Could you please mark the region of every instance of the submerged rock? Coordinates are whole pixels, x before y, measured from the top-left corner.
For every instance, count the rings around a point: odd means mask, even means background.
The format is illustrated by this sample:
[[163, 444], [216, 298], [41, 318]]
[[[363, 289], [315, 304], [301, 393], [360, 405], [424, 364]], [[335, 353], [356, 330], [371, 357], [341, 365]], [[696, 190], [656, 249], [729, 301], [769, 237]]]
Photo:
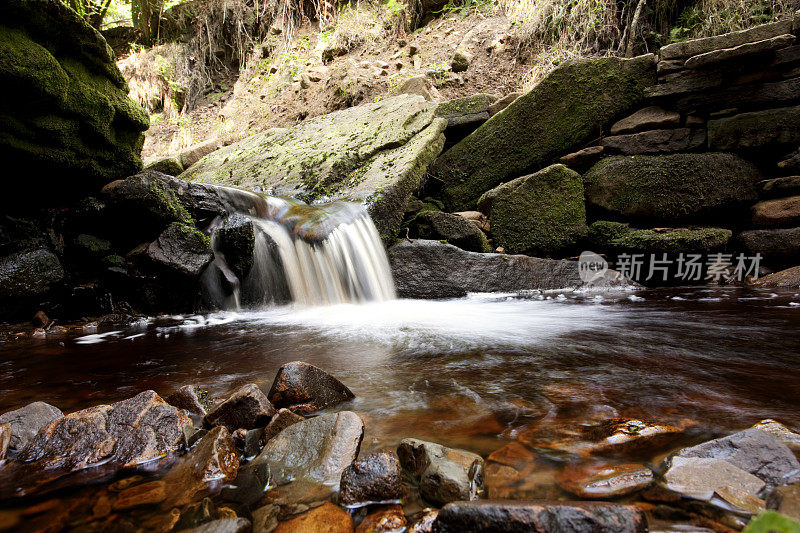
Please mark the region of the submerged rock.
[[644, 513], [635, 506], [596, 502], [540, 501], [488, 501], [447, 503], [439, 512], [434, 525], [434, 530], [440, 533], [507, 533], [527, 531], [556, 531], [566, 533], [643, 533], [648, 530]]
[[3, 413], [0, 417], [0, 425], [8, 424], [9, 448], [18, 451], [22, 450], [30, 440], [34, 438], [39, 431], [52, 422], [62, 417], [63, 413], [57, 408], [44, 402], [39, 401], [27, 405], [19, 409]]
[[412, 242], [403, 241], [389, 249], [390, 262], [398, 295], [404, 298], [438, 299], [463, 297], [472, 292], [514, 292], [518, 291], [564, 289], [585, 287], [606, 288], [622, 288], [634, 285], [631, 281], [618, 275], [615, 271], [609, 270], [596, 280], [587, 284], [579, 277], [578, 262], [535, 258], [521, 255], [483, 254], [464, 251], [454, 246], [436, 241], [417, 240]]
[[655, 63], [652, 55], [629, 60], [613, 58], [567, 62], [560, 66], [528, 93], [518, 98], [501, 112], [493, 116], [470, 135], [440, 157], [433, 168], [433, 174], [443, 181], [447, 207], [453, 211], [472, 209], [481, 194], [503, 182], [542, 168], [560, 156], [582, 146], [597, 137], [602, 128], [620, 115], [635, 109], [644, 99], [644, 88], [655, 83]]
[[243, 386], [224, 401], [213, 408], [202, 420], [205, 427], [225, 426], [231, 433], [240, 428], [249, 429], [266, 425], [275, 413], [275, 408], [257, 385], [253, 384], [248, 384]]
[[419, 480], [419, 488], [421, 496], [432, 503], [441, 504], [459, 500], [475, 500], [483, 484], [483, 460], [479, 455], [463, 450], [453, 449], [434, 443], [413, 439], [403, 439], [398, 448], [398, 456], [403, 467]]
[[356, 461], [345, 469], [341, 477], [339, 498], [341, 503], [346, 506], [363, 505], [376, 502], [384, 502], [398, 500], [402, 497], [403, 490], [401, 482], [402, 471], [398, 457], [394, 453], [386, 452], [380, 452], [371, 454]]
[[323, 370], [313, 365], [299, 361], [283, 364], [278, 372], [268, 395], [270, 401], [278, 408], [287, 408], [294, 412], [305, 414], [331, 407], [356, 397], [344, 384]]
[[237, 518], [228, 518], [215, 520], [194, 528], [185, 531], [185, 533], [250, 533], [252, 525], [250, 521], [244, 518], [239, 517]]
[[364, 423], [355, 412], [343, 411], [338, 413], [332, 413], [305, 420], [294, 424], [285, 429], [267, 443], [262, 451], [251, 464], [262, 462], [268, 463], [277, 483], [283, 483], [296, 479], [306, 479], [336, 486], [340, 481], [342, 472], [355, 460], [363, 437]]
[[387, 242], [394, 237], [401, 224], [406, 204], [412, 193], [417, 190], [427, 167], [442, 149], [444, 138], [442, 134], [447, 122], [434, 116], [436, 105], [427, 102], [420, 96], [405, 94], [309, 119], [292, 128], [267, 130], [210, 154], [179, 176], [186, 180], [237, 186], [281, 196], [290, 196], [309, 201], [331, 197], [343, 198], [365, 203], [382, 237]]
[[285, 522], [281, 522], [274, 531], [274, 533], [321, 532], [332, 533], [351, 533], [354, 527], [352, 518], [346, 511], [328, 501], [320, 506]]
[[571, 465], [563, 469], [558, 476], [558, 485], [563, 489], [581, 498], [592, 499], [596, 498], [601, 499], [616, 497], [634, 493], [647, 487], [653, 480], [653, 472], [642, 464], [625, 464], [615, 465], [593, 464], [584, 464], [582, 465]]

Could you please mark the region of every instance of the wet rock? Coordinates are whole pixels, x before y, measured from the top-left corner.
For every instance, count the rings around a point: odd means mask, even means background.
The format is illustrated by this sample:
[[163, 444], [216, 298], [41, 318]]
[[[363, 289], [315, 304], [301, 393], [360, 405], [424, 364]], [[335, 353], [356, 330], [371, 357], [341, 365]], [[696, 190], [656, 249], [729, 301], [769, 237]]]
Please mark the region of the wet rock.
[[[756, 429], [772, 435], [789, 448], [795, 452], [800, 451], [800, 434], [793, 431], [783, 424], [773, 419], [765, 419], [752, 426], [752, 429]], [[800, 286], [800, 279], [794, 284]]]
[[667, 252], [706, 252], [724, 247], [730, 240], [732, 236], [732, 231], [721, 228], [677, 228], [635, 229], [626, 224], [607, 221], [599, 221], [592, 224], [589, 228], [589, 238], [595, 249], [607, 251], [637, 251], [646, 253]]
[[83, 468], [102, 462], [111, 463], [121, 468], [134, 466], [177, 451], [180, 445], [183, 427], [191, 423], [189, 419], [175, 408], [169, 405], [153, 391], [145, 391], [132, 398], [108, 405], [101, 405], [66, 415], [52, 422], [43, 428], [32, 438], [21, 452], [20, 461], [33, 463], [40, 468], [52, 468], [65, 467], [71, 470]]
[[659, 129], [638, 133], [605, 137], [601, 142], [608, 153], [616, 153], [626, 155], [658, 154], [695, 151], [706, 146], [706, 131], [701, 129], [678, 128], [676, 129]]
[[441, 240], [465, 250], [486, 253], [491, 252], [492, 248], [485, 234], [474, 224], [459, 215], [430, 210], [419, 212], [413, 222], [415, 236], [425, 239]]
[[253, 224], [250, 219], [240, 214], [235, 214], [226, 218], [223, 224], [217, 231], [220, 252], [224, 255], [226, 263], [241, 281], [245, 280], [253, 265], [253, 256], [255, 241]]
[[277, 517], [280, 510], [280, 506], [273, 504], [269, 504], [255, 509], [252, 513], [253, 533], [270, 533], [277, 527], [278, 523]]
[[708, 126], [708, 142], [710, 150], [733, 152], [749, 152], [757, 155], [765, 149], [769, 153], [778, 153], [797, 146], [800, 142], [800, 106], [743, 113], [735, 116], [709, 121]]
[[[546, 290], [583, 287], [587, 285], [580, 279], [577, 262], [535, 258], [521, 255], [481, 254], [462, 250], [454, 246], [436, 241], [418, 240], [411, 242], [402, 242], [389, 249], [390, 263], [398, 295], [404, 298], [434, 299], [464, 297], [470, 292], [514, 292], [524, 290]], [[619, 287], [630, 286], [632, 282], [610, 270], [588, 285], [594, 287]]]
[[186, 533], [249, 533], [251, 530], [251, 522], [244, 518], [238, 517], [240, 518], [229, 518], [212, 521], [192, 529], [186, 531]]
[[[9, 180], [0, 203], [18, 208], [25, 205], [40, 207], [49, 203], [63, 205], [64, 198], [73, 198], [99, 187], [113, 179], [136, 172], [141, 168], [140, 154], [148, 121], [147, 115], [129, 98], [127, 85], [116, 64], [114, 55], [101, 35], [65, 4], [56, 0], [44, 0], [34, 5], [25, 0], [10, 0], [0, 3], [1, 37], [4, 54], [0, 62], [0, 78], [6, 97], [0, 115], [4, 125], [0, 148], [2, 159], [25, 171], [30, 180]], [[32, 181], [38, 185], [37, 195], [24, 194]]]
[[0, 465], [4, 461], [7, 455], [8, 450], [10, 446], [11, 436], [11, 425], [8, 423], [2, 423], [0, 426]]
[[142, 227], [136, 230], [145, 234], [159, 231], [166, 225], [172, 222], [178, 222], [189, 225], [192, 221], [192, 216], [179, 200], [177, 194], [165, 183], [170, 177], [154, 171], [143, 171], [137, 174], [124, 179], [112, 182], [103, 187], [102, 191], [107, 200], [108, 204], [119, 218], [128, 221], [135, 218]]
[[775, 510], [797, 521], [800, 521], [800, 483], [787, 486], [777, 487], [766, 497], [766, 508]]
[[587, 499], [604, 499], [631, 494], [647, 487], [653, 480], [653, 474], [648, 468], [641, 464], [626, 464], [614, 465], [592, 464], [566, 466], [558, 475], [558, 485], [563, 489], [579, 497]]
[[752, 230], [743, 232], [737, 237], [746, 250], [752, 254], [759, 253], [764, 257], [773, 258], [800, 257], [800, 228], [788, 228], [784, 229]]
[[453, 211], [473, 209], [478, 199], [485, 191], [526, 173], [542, 168], [561, 155], [584, 145], [598, 136], [599, 129], [621, 114], [636, 108], [643, 99], [643, 88], [655, 83], [655, 63], [652, 55], [630, 60], [612, 58], [564, 63], [528, 93], [517, 99], [502, 112], [495, 115], [471, 134], [437, 159], [431, 172], [444, 183], [444, 195], [448, 209]]
[[264, 444], [288, 427], [306, 419], [302, 416], [296, 414], [290, 410], [285, 408], [280, 408], [269, 423], [264, 429], [262, 437]]
[[344, 470], [341, 477], [339, 498], [342, 505], [353, 506], [375, 502], [384, 502], [398, 500], [402, 497], [403, 489], [401, 482], [401, 467], [398, 457], [392, 452], [380, 452], [371, 454], [356, 461]]
[[591, 146], [574, 153], [568, 154], [560, 158], [559, 162], [573, 170], [580, 172], [587, 170], [599, 161], [604, 155], [604, 146]]
[[343, 471], [355, 460], [363, 437], [364, 425], [360, 417], [355, 413], [347, 411], [332, 413], [305, 420], [291, 425], [269, 441], [259, 455], [252, 463], [265, 462], [269, 464], [277, 483], [295, 479], [304, 478], [332, 485], [338, 484]]
[[222, 489], [221, 496], [225, 501], [235, 502], [242, 505], [250, 506], [261, 500], [271, 480], [271, 472], [269, 464], [263, 461], [253, 461], [240, 468], [235, 480], [229, 485]]
[[611, 135], [618, 135], [635, 133], [647, 130], [669, 128], [679, 126], [681, 117], [679, 113], [673, 111], [669, 111], [657, 106], [651, 106], [642, 109], [623, 119], [615, 123], [610, 130]]
[[433, 533], [434, 529], [434, 524], [438, 515], [438, 510], [429, 508], [424, 510], [416, 516], [413, 523], [409, 526], [408, 533]]
[[65, 272], [57, 256], [46, 248], [40, 248], [16, 253], [0, 258], [0, 304], [4, 307], [19, 307], [19, 300], [27, 301], [46, 294], [64, 279]]
[[718, 50], [735, 47], [744, 44], [769, 39], [781, 35], [792, 33], [791, 21], [787, 20], [770, 24], [759, 25], [747, 30], [733, 32], [711, 37], [690, 40], [665, 46], [660, 49], [660, 55], [662, 59], [684, 58]]
[[366, 205], [382, 237], [388, 242], [392, 241], [401, 225], [406, 204], [413, 192], [417, 190], [427, 167], [443, 148], [446, 121], [434, 116], [436, 105], [425, 101], [421, 96], [406, 94], [308, 119], [291, 128], [267, 130], [220, 149], [204, 158], [181, 175], [181, 179], [223, 185], [230, 185], [308, 200], [315, 200], [323, 196], [336, 195]]
[[154, 264], [173, 272], [197, 278], [210, 263], [213, 257], [209, 238], [204, 234], [191, 226], [179, 223], [171, 223], [146, 250], [146, 257]]
[[762, 196], [770, 198], [791, 196], [800, 194], [800, 176], [788, 176], [786, 177], [776, 178], [764, 181], [760, 183]]
[[287, 408], [296, 413], [305, 414], [331, 407], [356, 397], [344, 384], [323, 370], [313, 365], [299, 361], [283, 364], [278, 372], [268, 395], [270, 401], [278, 408]]
[[393, 533], [405, 531], [407, 521], [400, 505], [393, 505], [391, 506], [383, 507], [368, 514], [356, 528], [354, 533]]
[[738, 433], [681, 450], [674, 457], [689, 458], [702, 458], [721, 459], [759, 478], [772, 487], [790, 484], [800, 480], [800, 463], [789, 448], [772, 435], [756, 429], [749, 429]]
[[684, 67], [688, 69], [699, 69], [706, 68], [714, 64], [738, 60], [743, 60], [750, 59], [754, 56], [767, 54], [776, 50], [790, 46], [795, 40], [794, 35], [787, 34], [776, 36], [771, 38], [750, 43], [743, 44], [729, 48], [725, 48], [703, 53], [693, 56], [686, 60]]
[[800, 288], [800, 266], [797, 266], [768, 275], [753, 282], [753, 285], [757, 287], [781, 287]]
[[279, 524], [273, 533], [327, 532], [326, 533], [353, 533], [353, 520], [347, 512], [339, 507], [329, 502], [327, 502], [322, 505], [290, 520]]
[[414, 439], [403, 439], [398, 447], [398, 456], [403, 467], [419, 480], [419, 488], [421, 496], [432, 503], [441, 504], [459, 500], [475, 500], [483, 484], [483, 458], [468, 451], [448, 448], [438, 444]]
[[714, 153], [697, 154], [678, 154], [658, 156], [613, 157], [602, 160], [583, 176], [587, 201], [590, 205], [621, 215], [642, 220], [657, 220], [661, 223], [680, 222], [700, 217], [723, 216], [730, 217], [731, 210], [757, 199], [756, 184], [761, 178], [759, 170], [750, 163], [732, 154]]
[[272, 404], [256, 384], [247, 384], [239, 389], [223, 402], [214, 407], [202, 420], [205, 427], [225, 426], [231, 433], [240, 428], [249, 429], [266, 425], [276, 411]]
[[561, 164], [548, 167], [534, 174], [521, 177], [490, 191], [480, 198], [477, 204], [484, 208], [489, 204], [489, 215], [495, 242], [509, 253], [528, 253], [550, 255], [572, 248], [587, 232], [582, 177]]
[[566, 533], [643, 533], [647, 531], [647, 524], [644, 514], [637, 507], [633, 506], [597, 502], [491, 501], [473, 502], [453, 502], [443, 507], [435, 521], [434, 530], [440, 533], [461, 533], [467, 531], [477, 533], [506, 533], [526, 531], [556, 531]]
[[207, 395], [206, 391], [201, 391], [198, 386], [190, 385], [185, 385], [165, 398], [166, 402], [178, 408], [184, 409], [193, 414], [204, 416], [206, 415]]
[[62, 417], [63, 413], [57, 408], [44, 402], [34, 402], [19, 409], [0, 414], [0, 425], [8, 425], [7, 437], [10, 437], [9, 444], [10, 449], [21, 451], [30, 440], [34, 438], [39, 431], [52, 422]]
[[154, 505], [163, 502], [167, 498], [165, 481], [160, 480], [133, 486], [121, 491], [112, 505], [113, 510], [126, 510], [141, 506]]
[[752, 219], [754, 225], [763, 227], [786, 226], [800, 224], [800, 195], [786, 198], [775, 199], [762, 201], [753, 206], [752, 211], [753, 215]]
[[182, 506], [198, 500], [200, 496], [213, 491], [212, 482], [233, 481], [236, 477], [240, 459], [234, 442], [227, 429], [223, 427], [216, 427], [203, 437], [191, 451], [185, 456], [164, 476], [163, 480], [166, 485], [169, 505]]
[[700, 500], [710, 500], [718, 489], [729, 487], [734, 487], [751, 495], [755, 495], [765, 487], [764, 481], [722, 459], [689, 457], [673, 457], [669, 467], [664, 476], [668, 489]]

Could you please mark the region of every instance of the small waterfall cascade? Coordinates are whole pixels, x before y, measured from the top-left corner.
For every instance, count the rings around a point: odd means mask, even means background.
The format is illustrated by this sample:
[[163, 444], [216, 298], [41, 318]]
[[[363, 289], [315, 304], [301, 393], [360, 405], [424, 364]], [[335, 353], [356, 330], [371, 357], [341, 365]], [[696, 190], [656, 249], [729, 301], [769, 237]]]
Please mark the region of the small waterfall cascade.
[[203, 275], [204, 299], [209, 307], [231, 309], [288, 303], [305, 306], [382, 301], [394, 299], [395, 291], [388, 260], [377, 230], [365, 209], [358, 204], [340, 201], [321, 206], [311, 206], [295, 200], [268, 196], [232, 188], [223, 188], [225, 200], [231, 207], [232, 214], [214, 221], [209, 228], [214, 259]]

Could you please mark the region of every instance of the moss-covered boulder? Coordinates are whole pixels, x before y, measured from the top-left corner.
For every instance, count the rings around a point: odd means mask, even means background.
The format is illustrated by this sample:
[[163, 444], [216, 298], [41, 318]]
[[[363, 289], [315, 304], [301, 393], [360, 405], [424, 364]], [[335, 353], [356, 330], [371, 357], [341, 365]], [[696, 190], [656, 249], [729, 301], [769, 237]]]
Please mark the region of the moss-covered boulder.
[[730, 240], [732, 236], [732, 231], [727, 229], [706, 227], [702, 228], [674, 228], [640, 229], [631, 228], [628, 224], [609, 221], [599, 221], [592, 224], [589, 228], [589, 235], [592, 245], [596, 251], [636, 252], [651, 253], [706, 252], [724, 247]]
[[421, 211], [415, 218], [414, 225], [416, 236], [420, 238], [443, 241], [468, 251], [487, 253], [493, 250], [486, 236], [477, 225], [463, 217], [455, 214], [445, 213], [431, 209]]
[[757, 199], [757, 184], [761, 177], [759, 170], [752, 164], [732, 154], [720, 153], [704, 153], [655, 156], [612, 157], [600, 161], [584, 175], [584, 186], [588, 204], [592, 207], [636, 220], [669, 223], [699, 220], [718, 220], [735, 218], [741, 215], [735, 208], [743, 206]]
[[616, 58], [568, 62], [558, 68], [529, 92], [517, 99], [440, 157], [433, 168], [433, 173], [444, 182], [444, 193], [448, 208], [454, 211], [472, 209], [481, 194], [503, 182], [540, 169], [598, 137], [603, 128], [636, 109], [642, 103], [644, 88], [657, 82], [653, 55], [628, 60]]
[[[24, 170], [25, 179], [9, 177], [4, 183], [6, 188], [3, 197], [12, 207], [23, 209], [29, 197], [40, 205], [45, 200], [63, 205], [66, 195], [75, 196], [98, 188], [109, 181], [132, 174], [141, 168], [140, 154], [144, 139], [143, 132], [148, 126], [148, 117], [128, 96], [126, 83], [117, 67], [111, 50], [101, 35], [87, 24], [60, 0], [4, 0], [0, 5], [0, 82], [4, 95], [0, 102], [0, 159]], [[37, 195], [29, 194], [32, 181], [36, 183]]]
[[180, 175], [181, 179], [221, 185], [231, 185], [278, 195], [290, 196], [311, 202], [342, 198], [360, 202], [366, 205], [382, 237], [387, 242], [393, 240], [402, 222], [406, 205], [413, 192], [418, 189], [427, 168], [443, 147], [446, 120], [435, 117], [436, 105], [425, 101], [421, 96], [405, 94], [307, 120], [293, 128], [268, 130], [211, 153]]
[[[489, 217], [495, 244], [502, 247], [509, 253], [527, 253], [552, 255], [573, 247], [587, 232], [582, 176], [562, 165], [557, 164], [498, 187], [493, 193], [490, 206]], [[486, 205], [488, 199], [483, 197], [482, 205]]]

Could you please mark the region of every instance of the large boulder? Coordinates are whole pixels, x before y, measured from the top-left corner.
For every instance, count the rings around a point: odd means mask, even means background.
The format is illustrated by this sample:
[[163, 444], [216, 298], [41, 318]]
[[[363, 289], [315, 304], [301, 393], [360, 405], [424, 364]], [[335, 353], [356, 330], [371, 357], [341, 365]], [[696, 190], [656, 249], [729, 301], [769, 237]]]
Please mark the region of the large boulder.
[[405, 94], [310, 119], [292, 128], [268, 130], [216, 151], [205, 157], [181, 175], [181, 179], [223, 185], [232, 185], [275, 195], [290, 196], [310, 202], [330, 198], [342, 198], [365, 203], [381, 235], [387, 242], [393, 238], [400, 226], [408, 199], [419, 186], [426, 169], [443, 148], [446, 120], [435, 117], [436, 106], [419, 96]]
[[294, 412], [303, 413], [309, 413], [331, 407], [354, 398], [355, 396], [350, 389], [334, 377], [316, 366], [299, 361], [284, 364], [279, 370], [268, 395], [269, 400], [278, 408], [287, 408]]
[[598, 162], [584, 177], [586, 197], [591, 206], [633, 219], [665, 223], [726, 218], [734, 216], [734, 209], [757, 199], [756, 183], [761, 179], [760, 171], [752, 164], [732, 154], [718, 153], [658, 155], [654, 156], [612, 157]]
[[675, 228], [635, 229], [626, 224], [609, 221], [598, 221], [589, 226], [589, 235], [592, 245], [601, 251], [634, 251], [647, 253], [682, 252], [706, 252], [724, 247], [732, 237], [732, 230], [720, 228]]
[[[34, 199], [39, 206], [44, 201], [63, 202], [64, 198], [95, 189], [114, 179], [134, 173], [141, 168], [140, 154], [149, 120], [143, 110], [129, 98], [127, 85], [117, 66], [111, 49], [98, 31], [86, 24], [80, 16], [59, 0], [5, 0], [0, 6], [0, 79], [5, 95], [0, 104], [0, 158], [24, 170], [28, 179], [7, 180], [2, 202], [13, 209], [29, 205]], [[37, 184], [37, 195], [29, 194], [31, 179]]]
[[484, 461], [479, 455], [463, 450], [449, 448], [438, 444], [415, 439], [403, 439], [398, 447], [397, 453], [401, 464], [419, 483], [420, 495], [428, 501], [438, 505], [460, 500], [476, 500], [483, 485], [483, 471]]
[[377, 502], [397, 501], [403, 496], [402, 471], [398, 457], [392, 452], [379, 452], [371, 454], [356, 461], [344, 470], [341, 478], [339, 499], [342, 504], [351, 507], [367, 505]]
[[654, 57], [650, 55], [628, 60], [613, 58], [568, 62], [558, 68], [528, 93], [517, 99], [503, 111], [493, 116], [470, 135], [441, 156], [434, 165], [433, 173], [443, 181], [446, 204], [453, 211], [472, 209], [482, 193], [501, 183], [545, 167], [561, 155], [573, 151], [599, 136], [601, 130], [618, 118], [635, 110], [642, 101], [644, 88], [656, 82]]
[[4, 413], [0, 416], [0, 425], [6, 424], [10, 424], [10, 448], [16, 450], [22, 450], [29, 441], [44, 427], [53, 421], [62, 417], [63, 413], [57, 408], [44, 402], [37, 401], [15, 410]]
[[631, 281], [610, 270], [598, 279], [588, 283], [583, 282], [579, 273], [578, 262], [537, 258], [521, 255], [487, 254], [464, 251], [454, 246], [436, 241], [417, 240], [412, 242], [404, 241], [389, 249], [389, 257], [397, 292], [400, 297], [430, 299], [463, 297], [472, 292], [510, 292], [530, 290], [547, 290], [584, 287], [621, 288], [632, 285]]
[[742, 152], [758, 156], [768, 154], [777, 155], [782, 154], [800, 144], [800, 106], [750, 112], [709, 121], [708, 126], [708, 142], [710, 150], [738, 152]]
[[784, 229], [773, 229], [751, 230], [743, 232], [738, 236], [738, 240], [747, 251], [753, 254], [758, 253], [768, 259], [775, 259], [800, 258], [800, 227]]
[[149, 244], [144, 253], [149, 263], [158, 269], [190, 278], [198, 278], [207, 266], [212, 262], [213, 256], [209, 237], [192, 226], [174, 222], [161, 233], [156, 240]]
[[256, 384], [247, 384], [240, 388], [224, 401], [216, 406], [204, 416], [203, 423], [207, 427], [225, 426], [231, 433], [241, 428], [248, 429], [265, 426], [277, 412], [266, 396]]
[[583, 185], [581, 176], [559, 163], [546, 168], [534, 174], [517, 179], [492, 191], [491, 207], [489, 215], [492, 232], [496, 244], [503, 247], [508, 253], [531, 253], [549, 255], [574, 247], [587, 233]]

